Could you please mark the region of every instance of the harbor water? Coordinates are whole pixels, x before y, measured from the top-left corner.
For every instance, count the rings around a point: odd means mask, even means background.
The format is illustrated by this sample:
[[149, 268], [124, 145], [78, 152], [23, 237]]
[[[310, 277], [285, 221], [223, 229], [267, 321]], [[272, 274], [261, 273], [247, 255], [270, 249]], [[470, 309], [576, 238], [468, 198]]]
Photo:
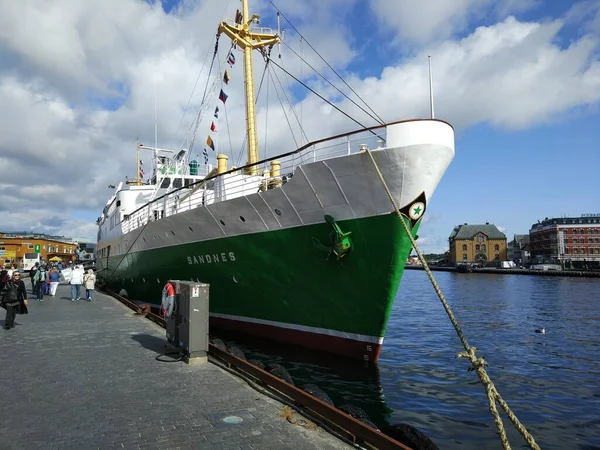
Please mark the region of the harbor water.
[[[436, 272], [435, 276], [447, 298], [469, 342], [489, 364], [488, 372], [500, 392], [521, 421], [527, 426], [543, 449], [585, 449], [600, 448], [600, 283], [598, 279], [487, 274], [467, 274]], [[482, 386], [474, 372], [468, 372], [468, 360], [455, 358], [463, 348], [424, 271], [406, 271], [393, 308], [383, 349], [377, 366], [346, 361], [238, 336], [221, 336], [229, 343], [238, 345], [248, 357], [285, 365], [299, 387], [312, 382], [327, 392], [337, 406], [349, 404], [361, 407], [380, 428], [393, 423], [409, 423], [424, 431], [443, 449], [496, 449], [501, 447]], [[506, 419], [505, 424], [513, 448], [523, 448], [524, 441]], [[534, 332], [544, 326], [546, 334]]]

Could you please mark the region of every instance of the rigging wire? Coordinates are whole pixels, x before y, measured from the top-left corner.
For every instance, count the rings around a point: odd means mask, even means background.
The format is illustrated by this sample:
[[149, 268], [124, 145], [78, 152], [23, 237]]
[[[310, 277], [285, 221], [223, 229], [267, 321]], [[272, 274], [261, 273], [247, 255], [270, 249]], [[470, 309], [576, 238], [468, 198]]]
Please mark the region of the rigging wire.
[[295, 146], [298, 148], [299, 146], [293, 130], [293, 128], [291, 124], [280, 96], [276, 85], [272, 77], [273, 77], [273, 72], [271, 69], [269, 72], [269, 76], [271, 77], [277, 97], [282, 107], [282, 110], [287, 123], [290, 129], [291, 134], [294, 141]]
[[296, 32], [327, 66], [331, 69], [350, 90], [351, 92], [355, 94], [360, 101], [375, 115], [382, 124], [385, 123], [381, 117], [376, 113], [344, 79], [320, 54], [306, 39], [299, 31], [275, 4], [272, 0], [268, 0], [271, 4], [276, 10], [288, 23]]
[[[177, 136], [186, 114], [192, 98], [200, 78], [206, 64], [206, 61], [210, 53], [210, 50], [215, 39], [219, 40], [217, 36], [211, 40], [211, 45], [208, 46], [207, 52], [204, 59], [193, 88], [189, 98], [184, 109], [182, 116], [175, 133], [175, 137]], [[231, 2], [231, 0], [228, 0], [226, 5], [222, 12], [221, 17], [225, 15], [226, 10]], [[210, 79], [210, 73], [208, 77]]]
[[[285, 72], [297, 82], [310, 91], [322, 100], [352, 121], [359, 125], [360, 127], [365, 128], [369, 128], [354, 118], [337, 106], [315, 91], [303, 82], [296, 77], [290, 73], [280, 65], [271, 59], [271, 63], [273, 64]], [[369, 130], [372, 134], [376, 136], [385, 141], [385, 139], [378, 134], [374, 130]]]
[[372, 114], [357, 103], [345, 93], [336, 86], [317, 70], [309, 63], [302, 57], [290, 46], [284, 42], [282, 43], [289, 49], [304, 63], [310, 68], [318, 75], [327, 83], [356, 106], [362, 111], [374, 120], [379, 123], [383, 125], [384, 123], [379, 117]]
[[[307, 142], [310, 142], [302, 126], [301, 120], [299, 119], [293, 106], [276, 72], [272, 70], [269, 72], [271, 79], [274, 74], [278, 82], [282, 92], [284, 95], [287, 101], [290, 106], [290, 109], [299, 125], [301, 134], [303, 135]], [[281, 100], [280, 101], [281, 105], [285, 115], [285, 109]], [[298, 143], [294, 137], [294, 140], [296, 147], [299, 147]], [[291, 125], [288, 119], [288, 124], [290, 125], [290, 129], [293, 136], [293, 130], [291, 129]], [[300, 139], [302, 142], [302, 135]], [[287, 114], [286, 119], [287, 121]]]
[[264, 148], [264, 154], [263, 159], [267, 159], [267, 148], [268, 126], [268, 122], [269, 100], [269, 80], [267, 77], [266, 94], [266, 98], [265, 119], [265, 134], [264, 141], [265, 139]]

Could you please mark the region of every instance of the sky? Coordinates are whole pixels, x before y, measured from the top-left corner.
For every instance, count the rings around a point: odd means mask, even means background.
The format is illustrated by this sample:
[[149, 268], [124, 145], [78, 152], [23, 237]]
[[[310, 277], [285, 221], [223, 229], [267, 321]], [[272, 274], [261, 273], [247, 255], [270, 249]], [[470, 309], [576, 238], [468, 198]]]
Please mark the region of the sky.
[[[443, 252], [455, 224], [493, 222], [511, 239], [514, 233], [527, 233], [532, 224], [546, 217], [600, 213], [599, 174], [600, 162], [600, 0], [368, 0], [272, 0], [291, 24], [282, 19], [286, 39], [279, 64], [365, 125], [376, 123], [327, 85], [294, 55], [290, 47], [344, 92], [350, 92], [309, 46], [313, 46], [385, 122], [429, 116], [427, 56], [432, 54], [436, 117], [452, 123], [456, 133], [456, 156], [429, 203], [418, 243], [424, 252]], [[0, 0], [0, 190], [0, 230], [23, 230], [95, 238], [95, 221], [111, 193], [108, 187], [136, 174], [135, 140], [150, 144], [154, 141], [154, 112], [156, 107], [159, 147], [178, 148], [183, 142], [201, 102], [219, 20], [233, 16], [241, 4], [235, 0], [105, 0], [97, 3], [78, 0]], [[278, 75], [310, 141], [358, 127], [280, 71]], [[276, 92], [276, 81], [267, 81], [258, 102], [259, 137], [261, 157], [295, 149]], [[233, 144], [218, 148], [236, 161], [244, 136], [242, 63], [229, 69], [232, 79], [227, 91], [228, 132]], [[250, 0], [250, 9], [261, 15], [261, 26], [277, 28], [275, 11], [269, 0]], [[207, 123], [202, 122], [194, 152], [200, 153]], [[229, 45], [225, 36], [220, 39], [219, 61], [224, 61]], [[262, 74], [264, 63], [257, 53], [253, 63], [257, 74]], [[267, 119], [272, 126], [266, 137], [261, 124]]]

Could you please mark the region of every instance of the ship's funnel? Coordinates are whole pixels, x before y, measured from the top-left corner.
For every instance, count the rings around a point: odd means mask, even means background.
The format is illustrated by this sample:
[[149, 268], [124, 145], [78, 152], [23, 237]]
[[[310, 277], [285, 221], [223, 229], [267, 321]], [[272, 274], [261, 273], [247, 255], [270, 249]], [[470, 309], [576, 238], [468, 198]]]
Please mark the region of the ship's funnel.
[[217, 168], [218, 174], [221, 174], [227, 171], [227, 166], [228, 156], [224, 154], [218, 154], [217, 157]]

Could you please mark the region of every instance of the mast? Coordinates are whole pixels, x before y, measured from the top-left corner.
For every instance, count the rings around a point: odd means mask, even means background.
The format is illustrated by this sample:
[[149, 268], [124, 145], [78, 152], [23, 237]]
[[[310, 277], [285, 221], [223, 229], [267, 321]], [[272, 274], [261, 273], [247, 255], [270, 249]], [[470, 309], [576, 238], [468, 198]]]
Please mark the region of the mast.
[[435, 118], [434, 110], [433, 91], [432, 68], [431, 70], [431, 55], [428, 56], [429, 68], [429, 83], [430, 109], [431, 119]]
[[[248, 165], [257, 163], [259, 159], [254, 90], [254, 83], [252, 50], [267, 47], [271, 47], [280, 41], [279, 36], [268, 29], [259, 29], [259, 32], [254, 32], [250, 30], [250, 25], [259, 23], [260, 16], [254, 14], [250, 17], [248, 5], [248, 0], [242, 0], [242, 17], [241, 21], [224, 21], [220, 23], [218, 33], [224, 33], [233, 41], [234, 45], [240, 46], [244, 52], [244, 68], [246, 103], [246, 114], [248, 145]], [[250, 175], [258, 175], [258, 165], [253, 165], [246, 170], [246, 173]]]
[[142, 144], [138, 142], [136, 146], [136, 170], [137, 168], [136, 176], [134, 181], [127, 181], [126, 185], [127, 184], [130, 185], [134, 185], [138, 186], [143, 185], [143, 181], [140, 176], [140, 150], [141, 150], [143, 146]]

